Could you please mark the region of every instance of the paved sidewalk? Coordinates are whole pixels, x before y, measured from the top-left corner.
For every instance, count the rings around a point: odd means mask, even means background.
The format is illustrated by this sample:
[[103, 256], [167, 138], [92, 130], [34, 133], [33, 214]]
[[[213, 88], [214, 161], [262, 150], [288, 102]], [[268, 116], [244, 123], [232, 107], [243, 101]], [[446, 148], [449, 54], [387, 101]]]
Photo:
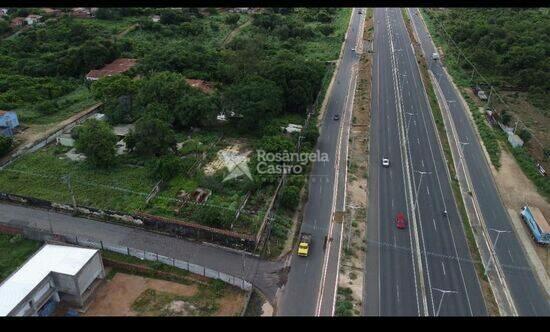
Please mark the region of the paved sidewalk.
[[49, 211], [8, 204], [0, 204], [0, 223], [33, 227], [45, 230], [50, 230], [50, 222], [53, 233], [65, 235], [81, 236], [93, 240], [100, 240], [119, 245], [152, 252], [197, 264], [225, 273], [244, 278], [252, 283], [272, 302], [278, 287], [279, 279], [279, 272], [283, 266], [282, 262], [265, 261], [251, 256], [196, 242], [151, 232], [142, 229], [76, 217]]

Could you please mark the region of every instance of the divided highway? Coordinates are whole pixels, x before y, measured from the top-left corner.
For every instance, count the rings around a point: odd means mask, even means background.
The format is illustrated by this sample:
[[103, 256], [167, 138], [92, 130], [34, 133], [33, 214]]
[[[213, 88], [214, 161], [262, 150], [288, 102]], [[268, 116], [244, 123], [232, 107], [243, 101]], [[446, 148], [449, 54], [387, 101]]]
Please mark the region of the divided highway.
[[[321, 161], [313, 163], [309, 177], [308, 200], [304, 208], [304, 214], [301, 231], [313, 234], [309, 257], [298, 257], [293, 249], [290, 259], [290, 269], [287, 283], [282, 287], [278, 307], [278, 315], [307, 316], [328, 316], [333, 315], [336, 291], [341, 242], [342, 224], [332, 222], [334, 211], [342, 209], [345, 201], [343, 197], [346, 178], [345, 169], [348, 143], [347, 134], [351, 119], [351, 110], [356, 77], [354, 67], [358, 64], [359, 56], [354, 50], [359, 40], [364, 22], [363, 15], [359, 15], [357, 9], [353, 9], [350, 22], [335, 79], [331, 89], [327, 92], [328, 96], [327, 109], [321, 125], [321, 132], [316, 148], [322, 153], [328, 153], [328, 162]], [[333, 237], [324, 250], [323, 245], [325, 236]], [[333, 120], [333, 114], [340, 114], [340, 120]]]
[[[460, 101], [458, 94], [445, 72], [440, 62], [429, 61], [429, 69], [433, 72], [442, 91], [458, 135], [457, 139], [463, 147], [463, 151], [465, 164], [472, 180], [473, 188], [477, 196], [482, 216], [489, 232], [490, 238], [501, 266], [516, 309], [520, 316], [550, 316], [550, 303], [547, 294], [535, 276], [530, 266], [525, 253], [512, 226], [511, 221], [497, 191], [489, 166], [466, 109]], [[419, 37], [423, 53], [429, 55], [436, 51], [418, 9], [408, 10], [416, 32]], [[500, 238], [497, 243], [497, 234]]]
[[[374, 17], [375, 25], [372, 98], [371, 150], [369, 172], [369, 205], [367, 235], [367, 253], [364, 304], [365, 315], [446, 316], [482, 316], [487, 314], [480, 286], [469, 251], [461, 219], [454, 199], [446, 166], [412, 46], [399, 8], [386, 9], [376, 9]], [[406, 230], [398, 230], [395, 225], [395, 219], [398, 212], [404, 212], [410, 224]], [[389, 157], [391, 164], [389, 168], [383, 168], [380, 161], [384, 157]]]

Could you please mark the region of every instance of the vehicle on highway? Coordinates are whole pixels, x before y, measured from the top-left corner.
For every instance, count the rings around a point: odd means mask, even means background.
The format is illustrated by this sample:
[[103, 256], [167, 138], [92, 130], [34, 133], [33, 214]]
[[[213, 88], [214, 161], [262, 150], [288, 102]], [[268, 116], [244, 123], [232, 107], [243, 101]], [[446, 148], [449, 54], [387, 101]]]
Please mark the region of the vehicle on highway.
[[300, 235], [300, 239], [298, 249], [298, 255], [304, 257], [308, 256], [311, 242], [312, 235], [308, 233], [301, 233]]
[[383, 158], [382, 161], [382, 166], [387, 167], [391, 166], [390, 165], [390, 162], [388, 158]]
[[539, 208], [532, 206], [530, 207], [526, 205], [521, 208], [520, 216], [522, 220], [526, 223], [530, 230], [532, 238], [539, 244], [544, 245], [550, 245], [550, 225], [544, 216]]
[[407, 225], [407, 222], [405, 218], [403, 213], [401, 212], [400, 211], [397, 215], [396, 220], [396, 227], [399, 229], [405, 229]]
[[355, 48], [351, 48], [351, 49], [354, 53], [356, 50]]
[[338, 114], [334, 114], [333, 119], [335, 120], [339, 120], [340, 119], [340, 115]]
[[358, 14], [361, 15], [362, 13], [361, 9], [360, 11], [359, 9]]
[[435, 60], [439, 60], [440, 57], [438, 53], [436, 52], [435, 51], [432, 55], [432, 59]]

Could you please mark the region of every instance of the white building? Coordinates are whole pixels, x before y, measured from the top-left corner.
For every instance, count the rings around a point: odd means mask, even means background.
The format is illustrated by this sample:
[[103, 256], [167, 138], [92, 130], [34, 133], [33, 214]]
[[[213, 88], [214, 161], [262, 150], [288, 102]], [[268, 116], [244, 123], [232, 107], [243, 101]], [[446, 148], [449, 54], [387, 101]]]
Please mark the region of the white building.
[[0, 316], [40, 316], [44, 311], [62, 300], [69, 304], [82, 307], [101, 278], [105, 278], [105, 272], [99, 250], [68, 246], [46, 244], [23, 265], [0, 284]]
[[32, 15], [29, 15], [25, 18], [24, 19], [28, 25], [32, 25], [41, 21], [42, 16], [38, 15], [30, 14]]

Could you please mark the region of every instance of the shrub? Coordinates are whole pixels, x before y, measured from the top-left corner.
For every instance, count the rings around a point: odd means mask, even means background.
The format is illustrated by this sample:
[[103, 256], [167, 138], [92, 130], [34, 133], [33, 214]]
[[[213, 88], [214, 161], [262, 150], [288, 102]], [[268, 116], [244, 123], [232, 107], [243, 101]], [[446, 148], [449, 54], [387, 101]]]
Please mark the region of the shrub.
[[11, 150], [13, 143], [13, 139], [10, 137], [8, 137], [0, 136], [0, 157], [7, 155], [7, 153]]

